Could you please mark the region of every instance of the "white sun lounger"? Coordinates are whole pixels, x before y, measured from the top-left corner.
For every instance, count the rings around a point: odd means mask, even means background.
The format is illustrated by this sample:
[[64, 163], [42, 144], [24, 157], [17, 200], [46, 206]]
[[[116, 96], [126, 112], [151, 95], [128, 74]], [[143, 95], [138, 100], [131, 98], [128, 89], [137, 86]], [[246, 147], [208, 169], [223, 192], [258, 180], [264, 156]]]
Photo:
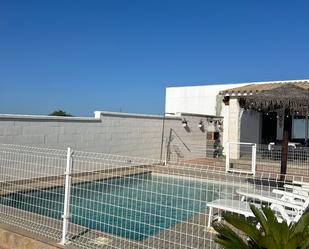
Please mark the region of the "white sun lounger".
[[[256, 194], [273, 198], [277, 198], [280, 199], [283, 195], [283, 193], [277, 192], [273, 190], [273, 191], [262, 190], [252, 189], [238, 189], [237, 191], [236, 189], [236, 193], [242, 196], [243, 194], [241, 193], [245, 193]], [[243, 200], [245, 200], [244, 198]]]
[[[252, 199], [257, 199], [261, 201], [270, 203], [270, 208], [276, 211], [278, 220], [284, 219], [289, 224], [293, 222], [297, 222], [305, 210], [304, 206], [300, 206], [289, 202], [275, 199], [268, 197], [264, 197], [260, 195], [251, 195]], [[250, 208], [250, 204], [254, 204], [256, 207], [261, 208], [261, 204], [256, 204], [245, 201], [237, 200], [222, 199], [218, 199], [207, 204], [209, 208], [208, 227], [209, 228], [213, 219], [213, 210], [214, 208], [219, 210], [219, 213], [222, 211], [226, 211], [239, 214], [248, 217], [254, 217], [254, 216]], [[287, 210], [287, 208], [290, 209], [292, 210]], [[219, 219], [221, 216], [219, 215]]]
[[[236, 190], [236, 193], [243, 197], [240, 199], [244, 201], [247, 199], [253, 199], [260, 200], [265, 202], [272, 203], [277, 200], [281, 202], [281, 201], [285, 201], [294, 204], [301, 206], [305, 205], [308, 206], [309, 202], [309, 197], [301, 194], [297, 194], [277, 189], [273, 189], [273, 191], [272, 192], [268, 191], [256, 191], [246, 190], [238, 189], [240, 190]], [[306, 203], [307, 200], [307, 205]]]
[[206, 204], [209, 208], [208, 227], [208, 229], [211, 225], [211, 224], [213, 217], [213, 209], [215, 208], [220, 210], [218, 211], [224, 211], [241, 214], [242, 215], [246, 217], [252, 217], [254, 216], [251, 210], [248, 202], [226, 199], [218, 199]]
[[236, 192], [241, 196], [243, 201], [246, 200], [257, 200], [261, 202], [264, 202], [272, 204], [280, 205], [291, 209], [299, 210], [305, 210], [309, 205], [309, 197], [307, 196], [300, 195], [283, 191], [277, 190], [274, 191], [273, 194], [281, 194], [283, 195], [279, 198], [275, 198], [269, 195], [261, 195], [246, 191], [237, 190]]
[[292, 180], [294, 181], [292, 183], [296, 185], [298, 185], [309, 188], [309, 182], [301, 181]]
[[284, 188], [291, 191], [296, 194], [300, 194], [302, 195], [309, 196], [309, 183], [305, 182], [293, 181], [293, 183], [291, 184], [286, 184], [285, 183]]

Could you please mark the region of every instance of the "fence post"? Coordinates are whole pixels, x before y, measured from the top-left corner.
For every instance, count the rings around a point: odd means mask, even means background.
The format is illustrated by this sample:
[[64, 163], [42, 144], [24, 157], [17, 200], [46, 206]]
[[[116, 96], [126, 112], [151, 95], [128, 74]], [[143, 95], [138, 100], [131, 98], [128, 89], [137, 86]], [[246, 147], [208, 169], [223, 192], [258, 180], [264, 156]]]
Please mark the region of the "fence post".
[[71, 183], [72, 163], [72, 152], [71, 148], [67, 148], [67, 157], [65, 175], [65, 187], [64, 206], [64, 212], [62, 216], [63, 220], [62, 238], [61, 239], [60, 243], [61, 245], [65, 245], [68, 241], [67, 235], [68, 231], [69, 224], [70, 218], [70, 208], [71, 188]]
[[255, 175], [256, 173], [256, 155], [257, 145], [255, 144], [253, 144], [252, 149], [252, 174]]
[[229, 170], [230, 164], [230, 156], [229, 152], [230, 148], [228, 147], [230, 147], [230, 143], [228, 141], [226, 144], [226, 172], [230, 171]]

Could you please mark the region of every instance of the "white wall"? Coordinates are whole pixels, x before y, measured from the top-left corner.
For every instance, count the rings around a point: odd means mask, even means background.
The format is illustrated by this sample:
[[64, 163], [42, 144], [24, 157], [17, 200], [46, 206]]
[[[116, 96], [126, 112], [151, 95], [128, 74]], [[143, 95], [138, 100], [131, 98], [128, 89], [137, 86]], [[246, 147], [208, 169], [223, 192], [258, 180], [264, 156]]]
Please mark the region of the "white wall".
[[[95, 118], [63, 117], [21, 115], [10, 115], [0, 114], [0, 144], [14, 144], [61, 149], [65, 149], [68, 147], [77, 150], [108, 153], [159, 159], [161, 155], [161, 148], [163, 124], [163, 116], [124, 113], [102, 112], [95, 112]], [[201, 119], [205, 122], [206, 117], [191, 115], [185, 115], [178, 117], [165, 117], [164, 142], [169, 135], [170, 128], [190, 147], [190, 144], [199, 145], [205, 145], [207, 135], [198, 128], [198, 124]], [[183, 117], [188, 121], [189, 131], [185, 130], [181, 123]], [[180, 145], [180, 150], [184, 150], [184, 146]], [[163, 154], [167, 147], [163, 147]]]
[[254, 111], [247, 111], [242, 113], [241, 119], [240, 142], [260, 143], [261, 141], [261, 121], [262, 123], [261, 113]]
[[217, 102], [217, 97], [220, 91], [236, 87], [247, 85], [247, 83], [243, 83], [239, 84], [220, 84], [212, 85], [196, 86], [176, 87], [172, 87], [166, 88], [166, 94], [165, 113], [192, 113], [208, 115], [217, 115], [216, 110], [217, 104], [221, 104], [221, 109], [220, 116], [224, 117], [223, 124], [223, 130], [222, 145], [225, 147], [226, 142], [229, 141], [229, 106], [227, 106], [221, 101]]
[[225, 154], [225, 149], [226, 145], [229, 140], [229, 110], [229, 106], [227, 106], [223, 103], [222, 102], [222, 107], [221, 116], [223, 116], [224, 117], [223, 122], [223, 131], [222, 144], [224, 148], [224, 152]]
[[248, 84], [218, 84], [214, 85], [195, 86], [177, 87], [172, 87], [166, 88], [166, 94], [165, 113], [176, 113], [178, 112], [183, 113], [194, 113], [208, 115], [216, 115], [216, 110], [217, 96], [219, 92], [231, 88], [243, 86]]

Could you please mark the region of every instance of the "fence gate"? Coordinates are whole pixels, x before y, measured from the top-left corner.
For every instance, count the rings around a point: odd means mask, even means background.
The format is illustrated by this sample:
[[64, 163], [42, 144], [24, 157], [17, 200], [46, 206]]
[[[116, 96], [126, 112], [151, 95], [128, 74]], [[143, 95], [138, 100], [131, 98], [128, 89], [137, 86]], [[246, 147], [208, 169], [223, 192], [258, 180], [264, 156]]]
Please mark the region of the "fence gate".
[[247, 173], [255, 175], [256, 169], [256, 145], [255, 143], [233, 142], [227, 142], [226, 149], [226, 172], [230, 172]]

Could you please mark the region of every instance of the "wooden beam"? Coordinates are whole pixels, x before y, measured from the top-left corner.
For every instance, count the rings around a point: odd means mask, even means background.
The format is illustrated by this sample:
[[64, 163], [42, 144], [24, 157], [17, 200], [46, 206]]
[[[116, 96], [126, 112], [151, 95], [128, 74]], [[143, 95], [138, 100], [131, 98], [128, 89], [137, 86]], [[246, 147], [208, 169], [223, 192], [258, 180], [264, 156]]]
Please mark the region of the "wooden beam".
[[286, 173], [287, 173], [287, 168], [288, 150], [289, 135], [288, 120], [288, 116], [287, 111], [284, 111], [284, 116], [283, 133], [283, 137], [281, 155], [281, 162], [280, 177], [280, 181], [284, 182]]

